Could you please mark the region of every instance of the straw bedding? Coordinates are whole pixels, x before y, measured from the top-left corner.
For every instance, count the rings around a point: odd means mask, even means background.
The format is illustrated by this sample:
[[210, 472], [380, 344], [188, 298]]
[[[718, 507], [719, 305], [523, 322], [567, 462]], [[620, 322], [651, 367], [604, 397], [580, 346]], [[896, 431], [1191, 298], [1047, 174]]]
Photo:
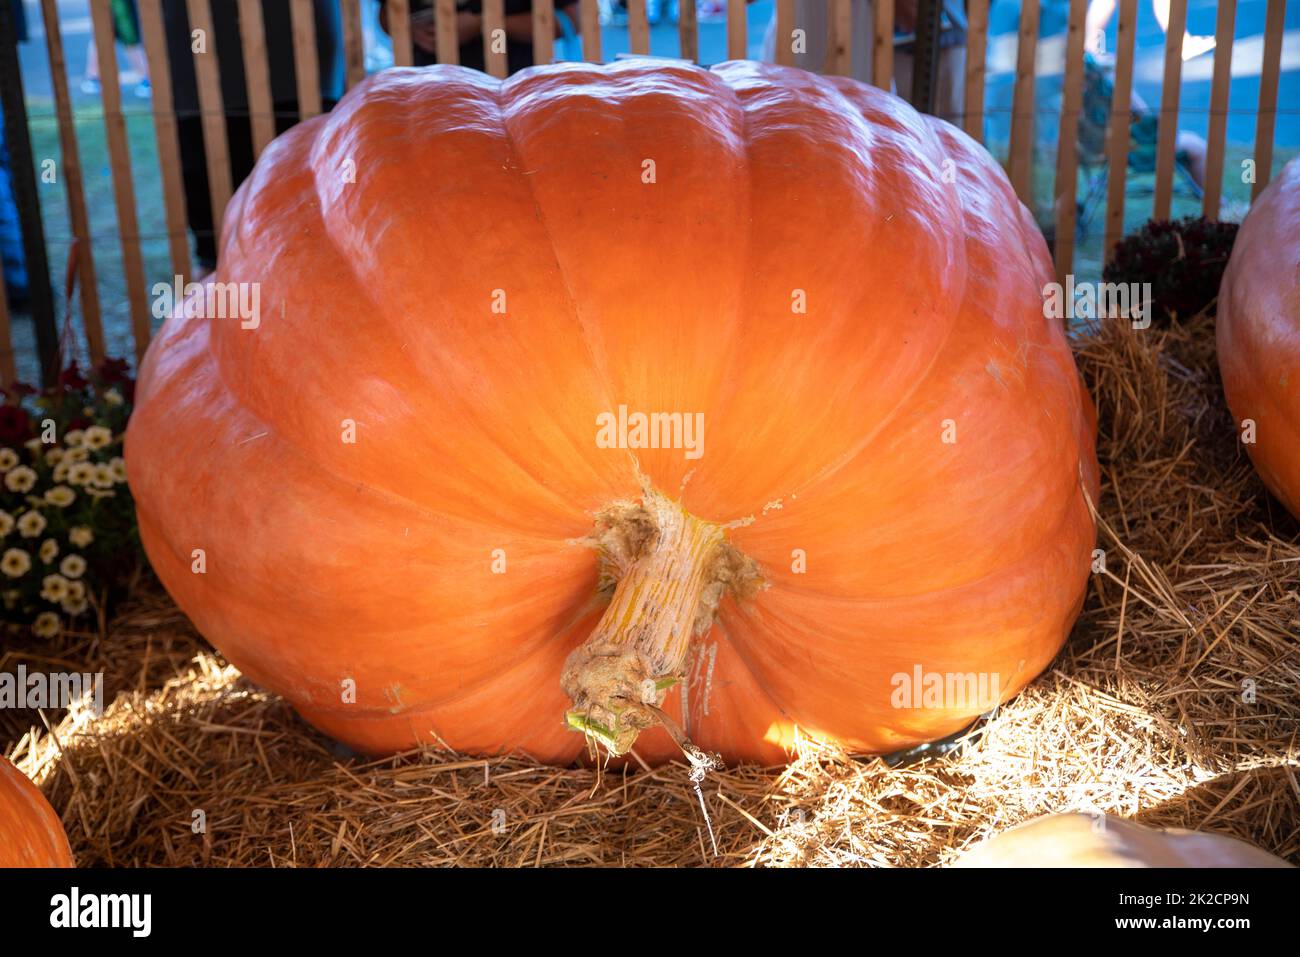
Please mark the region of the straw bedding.
[[1300, 863], [1300, 528], [1262, 488], [1240, 447], [1217, 380], [1212, 319], [1202, 316], [1171, 329], [1136, 331], [1114, 322], [1079, 338], [1076, 357], [1099, 408], [1102, 496], [1097, 505], [1106, 570], [1094, 577], [1082, 616], [1053, 667], [1021, 694], [948, 745], [897, 759], [853, 758], [807, 742], [787, 768], [734, 768], [710, 775], [702, 788], [717, 842], [716, 854], [683, 765], [648, 770], [555, 769], [512, 757], [485, 761], [432, 750], [377, 761], [351, 756], [303, 724], [283, 701], [252, 686], [202, 641], [157, 586], [143, 579], [115, 619], [91, 633], [9, 645], [0, 668], [104, 670], [108, 708], [100, 718], [83, 708], [55, 714], [9, 713], [0, 718], [4, 750], [38, 782], [61, 815], [80, 865], [826, 865], [935, 866], [994, 832], [1041, 814], [1066, 810], [1104, 811], [1144, 822], [1226, 832]]

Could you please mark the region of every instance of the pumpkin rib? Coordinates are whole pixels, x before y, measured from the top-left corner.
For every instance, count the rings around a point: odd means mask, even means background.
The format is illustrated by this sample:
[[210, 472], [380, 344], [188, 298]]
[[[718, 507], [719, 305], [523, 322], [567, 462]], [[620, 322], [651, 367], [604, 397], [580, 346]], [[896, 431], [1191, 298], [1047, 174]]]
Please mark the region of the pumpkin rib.
[[75, 867], [75, 862], [61, 820], [35, 783], [9, 761], [4, 755], [0, 753], [0, 868]]

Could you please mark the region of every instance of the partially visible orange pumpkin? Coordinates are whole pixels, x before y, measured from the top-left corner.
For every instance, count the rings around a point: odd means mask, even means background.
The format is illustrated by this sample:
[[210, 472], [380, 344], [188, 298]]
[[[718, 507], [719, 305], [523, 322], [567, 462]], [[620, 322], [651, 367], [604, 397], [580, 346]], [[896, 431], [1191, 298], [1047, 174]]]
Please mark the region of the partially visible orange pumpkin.
[[1185, 867], [1192, 868], [1253, 867], [1260, 868], [1291, 867], [1286, 861], [1241, 840], [1224, 835], [1173, 828], [1157, 829], [1108, 815], [1072, 813], [1042, 817], [1000, 833], [964, 852], [952, 866], [963, 868], [1064, 867], [1129, 868]]
[[73, 867], [74, 863], [68, 840], [58, 817], [37, 787], [12, 763], [0, 755], [0, 868], [29, 867]]
[[1247, 451], [1265, 485], [1295, 515], [1300, 518], [1300, 159], [1292, 160], [1255, 200], [1240, 227], [1221, 286], [1217, 309], [1217, 350], [1226, 397]]
[[[611, 748], [658, 762], [678, 753], [660, 722], [678, 722], [695, 743], [730, 760], [782, 761], [798, 729], [858, 751], [887, 751], [945, 736], [1021, 689], [1057, 654], [1084, 598], [1095, 532], [1084, 489], [1096, 496], [1095, 423], [1060, 324], [1044, 317], [1043, 286], [1053, 278], [1044, 240], [995, 161], [965, 134], [882, 91], [845, 79], [741, 61], [703, 68], [633, 61], [537, 67], [503, 81], [453, 66], [387, 70], [356, 86], [332, 113], [299, 125], [271, 145], [228, 208], [216, 282], [260, 284], [260, 324], [171, 316], [145, 358], [126, 449], [143, 541], [159, 577], [204, 634], [253, 679], [290, 699], [308, 721], [360, 750], [384, 752], [429, 742], [476, 754], [518, 749], [563, 764], [585, 749], [577, 727]], [[897, 678], [987, 677], [993, 698], [929, 698], [919, 685], [899, 708]], [[678, 448], [640, 447], [631, 415], [676, 414]], [[703, 418], [702, 445], [686, 447], [695, 415]]]

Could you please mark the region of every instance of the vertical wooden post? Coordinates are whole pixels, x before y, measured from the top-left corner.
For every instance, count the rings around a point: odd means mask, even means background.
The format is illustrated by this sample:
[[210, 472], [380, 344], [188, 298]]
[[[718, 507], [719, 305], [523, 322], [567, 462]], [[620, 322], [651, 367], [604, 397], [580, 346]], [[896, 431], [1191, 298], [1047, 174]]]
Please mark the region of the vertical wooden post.
[[459, 46], [457, 22], [456, 0], [436, 0], [435, 12], [436, 52], [437, 61], [441, 64], [459, 64]]
[[226, 126], [220, 80], [219, 64], [209, 0], [186, 0], [191, 31], [202, 31], [205, 43], [202, 53], [195, 49], [193, 56], [201, 115], [215, 238], [219, 246], [224, 211], [233, 191]]
[[91, 0], [90, 6], [94, 42], [99, 63], [105, 65], [101, 72], [101, 91], [103, 115], [117, 217], [122, 263], [134, 339], [137, 364], [143, 357], [151, 336], [150, 311], [146, 296], [145, 281], [131, 164], [124, 117], [121, 110], [121, 99], [116, 57], [114, 28], [109, 0]]
[[692, 0], [681, 0], [679, 16], [679, 32], [680, 54], [682, 58], [694, 62], [698, 62], [698, 25], [696, 5]]
[[294, 48], [294, 65], [300, 118], [305, 120], [320, 114], [322, 110], [314, 8], [313, 0], [291, 0], [290, 9]]
[[238, 12], [246, 86], [249, 106], [253, 151], [255, 160], [275, 136], [275, 119], [270, 87], [268, 62], [261, 3], [256, 0], [239, 0]]
[[873, 7], [874, 16], [873, 31], [873, 85], [884, 90], [891, 90], [893, 75], [893, 66], [894, 0], [874, 0]]
[[1039, 21], [1039, 3], [1026, 0], [1021, 5], [1018, 40], [1017, 64], [1013, 100], [1008, 162], [1008, 176], [1020, 200], [1033, 209], [1033, 168], [1036, 85], [1035, 63], [1038, 43]]
[[986, 66], [989, 0], [967, 0], [967, 53], [964, 83], [964, 108], [963, 127], [966, 133], [978, 142], [983, 142], [983, 130]]
[[775, 62], [780, 65], [789, 66], [795, 65], [796, 59], [793, 50], [793, 32], [795, 28], [795, 0], [776, 0], [776, 20], [774, 40], [774, 50]]
[[161, 9], [161, 0], [139, 0], [138, 7], [142, 38], [146, 53], [151, 79], [153, 117], [164, 203], [170, 263], [175, 276], [180, 276], [183, 283], [189, 280], [191, 268], [188, 234], [188, 222], [179, 154], [179, 145], [171, 82], [170, 67]]
[[482, 38], [485, 62], [489, 75], [502, 79], [508, 75], [508, 60], [505, 39], [505, 23], [504, 0], [482, 0]]
[[[90, 236], [89, 222], [68, 85], [66, 63], [61, 36], [60, 24], [55, 0], [41, 0], [53, 91], [58, 121], [63, 177], [68, 198], [70, 223], [76, 243], [76, 259], [83, 319], [88, 350], [93, 365], [102, 361], [105, 355], [102, 324]], [[113, 60], [104, 66], [112, 70]]]
[[727, 37], [727, 57], [732, 60], [745, 59], [747, 55], [747, 5], [746, 0], [727, 0], [726, 13]]
[[827, 65], [831, 73], [842, 76], [850, 76], [852, 72], [852, 0], [829, 0], [830, 4], [828, 27], [829, 28]]
[[1153, 218], [1162, 220], [1169, 218], [1171, 207], [1181, 79], [1182, 49], [1186, 25], [1187, 0], [1170, 0], [1168, 28], [1165, 47], [1161, 110], [1158, 123]]
[[581, 0], [580, 14], [583, 54], [586, 61], [596, 63], [603, 63], [598, 4], [597, 0]]
[[1255, 164], [1255, 181], [1252, 186], [1252, 203], [1270, 182], [1277, 108], [1281, 49], [1285, 25], [1286, 0], [1268, 0], [1257, 116], [1254, 156]]
[[1120, 0], [1120, 7], [1117, 34], [1117, 54], [1111, 108], [1106, 132], [1107, 174], [1107, 204], [1104, 237], [1104, 258], [1109, 261], [1114, 248], [1123, 237], [1127, 166], [1131, 135], [1131, 94], [1136, 32], [1137, 0]]
[[1088, 0], [1070, 0], [1068, 19], [1062, 106], [1058, 136], [1057, 161], [1054, 192], [1055, 198], [1055, 266], [1058, 282], [1064, 284], [1066, 276], [1072, 271], [1077, 209], [1077, 135], [1082, 102], [1084, 63], [1084, 27]]
[[392, 47], [395, 66], [407, 67], [412, 66], [414, 62], [409, 0], [387, 0], [387, 15], [388, 31]]
[[631, 53], [637, 55], [647, 55], [650, 51], [649, 24], [646, 0], [627, 0], [629, 47]]
[[555, 19], [554, 0], [532, 0], [533, 55], [535, 64], [546, 64], [554, 61]]
[[360, 0], [340, 0], [340, 8], [343, 32], [345, 73], [345, 90], [350, 89], [365, 78], [364, 47], [361, 22]]
[[1213, 67], [1209, 123], [1207, 142], [1206, 179], [1204, 186], [1202, 215], [1209, 220], [1218, 220], [1222, 193], [1227, 113], [1231, 78], [1232, 44], [1234, 39], [1236, 0], [1219, 0]]

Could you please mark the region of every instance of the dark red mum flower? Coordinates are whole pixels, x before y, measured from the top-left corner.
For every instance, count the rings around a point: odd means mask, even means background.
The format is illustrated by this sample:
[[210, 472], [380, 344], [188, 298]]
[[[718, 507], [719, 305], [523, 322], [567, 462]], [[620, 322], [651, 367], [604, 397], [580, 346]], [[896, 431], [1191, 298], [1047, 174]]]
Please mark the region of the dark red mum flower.
[[20, 407], [9, 405], [2, 405], [0, 409], [0, 445], [9, 446], [16, 446], [21, 444], [32, 437], [30, 419], [27, 412]]
[[85, 389], [89, 383], [80, 372], [77, 361], [73, 360], [61, 373], [59, 379], [59, 386], [66, 390], [78, 390]]

